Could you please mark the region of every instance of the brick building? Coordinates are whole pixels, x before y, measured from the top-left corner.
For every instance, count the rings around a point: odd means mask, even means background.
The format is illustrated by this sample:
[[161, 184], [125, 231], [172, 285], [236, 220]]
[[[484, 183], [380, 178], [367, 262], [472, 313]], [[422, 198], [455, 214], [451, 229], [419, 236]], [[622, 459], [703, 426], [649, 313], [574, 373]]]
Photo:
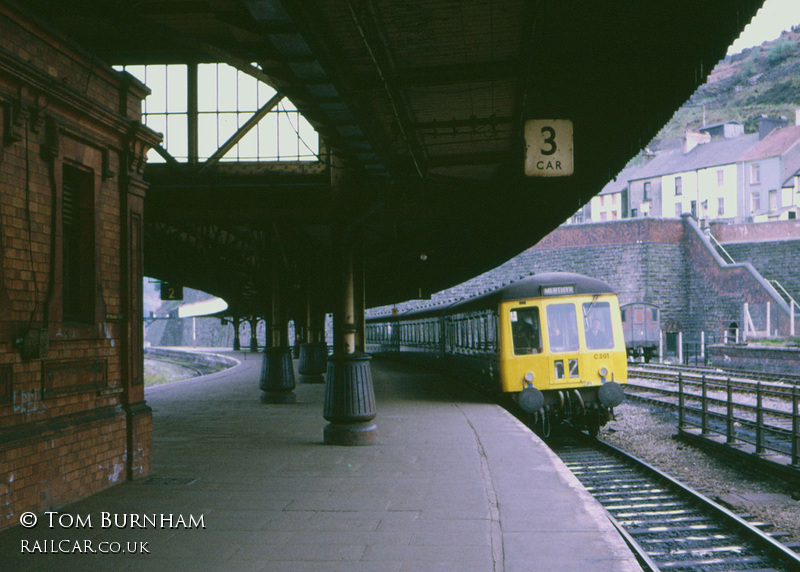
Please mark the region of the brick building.
[[143, 172], [146, 149], [158, 142], [157, 134], [140, 125], [141, 102], [148, 90], [133, 77], [116, 72], [18, 11], [0, 3], [0, 529], [15, 524], [23, 511], [41, 511], [81, 498], [117, 483], [149, 473], [151, 414], [143, 398], [141, 319]]

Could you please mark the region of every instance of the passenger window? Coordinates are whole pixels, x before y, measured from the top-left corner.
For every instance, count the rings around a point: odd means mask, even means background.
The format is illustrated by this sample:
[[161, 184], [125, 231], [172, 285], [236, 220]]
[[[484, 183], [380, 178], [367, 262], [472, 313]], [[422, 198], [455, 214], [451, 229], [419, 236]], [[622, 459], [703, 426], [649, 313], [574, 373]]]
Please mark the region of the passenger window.
[[600, 349], [611, 349], [614, 345], [610, 306], [608, 302], [583, 303], [584, 328], [586, 339], [586, 347], [591, 350]]
[[510, 314], [515, 355], [536, 354], [542, 351], [541, 344], [539, 310], [538, 307], [512, 309]]
[[579, 347], [576, 310], [574, 304], [554, 304], [547, 307], [546, 311], [547, 319], [547, 328], [550, 350], [554, 352], [578, 351]]

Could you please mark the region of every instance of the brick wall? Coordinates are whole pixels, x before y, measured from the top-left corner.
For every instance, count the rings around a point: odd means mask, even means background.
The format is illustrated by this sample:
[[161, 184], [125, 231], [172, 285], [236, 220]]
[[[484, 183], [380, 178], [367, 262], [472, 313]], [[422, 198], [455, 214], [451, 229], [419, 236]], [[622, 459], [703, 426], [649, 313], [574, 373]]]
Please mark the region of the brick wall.
[[691, 268], [690, 308], [695, 319], [691, 328], [714, 332], [717, 340], [722, 340], [722, 333], [730, 323], [735, 322], [739, 327], [743, 327], [743, 305], [747, 302], [755, 328], [764, 331], [768, 322], [766, 313], [769, 306], [771, 329], [786, 336], [789, 327], [788, 316], [782, 310], [781, 301], [771, 294], [771, 289], [757, 270], [749, 263], [724, 264], [691, 217], [683, 216], [686, 229], [685, 248], [688, 264]]
[[[763, 329], [766, 324], [766, 302], [771, 302], [771, 325], [787, 331], [788, 322], [756, 270], [747, 264], [727, 265], [716, 255], [691, 217], [680, 219], [642, 218], [559, 227], [537, 244], [499, 267], [455, 288], [446, 291], [436, 297], [456, 297], [468, 295], [515, 280], [535, 272], [566, 271], [581, 273], [607, 281], [618, 293], [621, 304], [644, 302], [661, 308], [662, 329], [667, 332], [683, 332], [686, 341], [699, 341], [701, 331], [705, 333], [708, 341], [721, 340], [724, 332], [733, 321], [741, 328], [743, 303], [748, 302], [756, 328]], [[776, 266], [786, 266], [785, 261], [777, 261]]]
[[716, 239], [727, 247], [728, 243], [794, 240], [800, 240], [800, 220], [787, 220], [762, 223], [737, 224], [711, 223], [710, 230]]
[[736, 262], [748, 262], [766, 278], [778, 280], [796, 301], [800, 302], [800, 238], [796, 239], [768, 240], [761, 242], [744, 242], [723, 244], [726, 250]]
[[[53, 34], [38, 28], [32, 19], [0, 3], [0, 263], [0, 529], [14, 524], [23, 511], [41, 511], [84, 497], [123, 480], [149, 472], [151, 424], [150, 411], [144, 402], [141, 368], [141, 218], [145, 185], [141, 176], [147, 147], [157, 142], [157, 135], [139, 125], [141, 101], [147, 90], [135, 80], [108, 68]], [[80, 247], [70, 247], [66, 238], [70, 217], [79, 220]], [[70, 272], [66, 252], [77, 252], [81, 272]], [[71, 209], [72, 187], [79, 187], [77, 208]], [[71, 276], [81, 285], [68, 295]]]
[[709, 360], [711, 364], [730, 369], [740, 369], [750, 371], [762, 371], [770, 373], [796, 375], [800, 366], [800, 348], [775, 348], [752, 346], [720, 345], [708, 347]]
[[689, 321], [688, 306], [688, 278], [683, 249], [684, 231], [680, 220], [643, 218], [601, 223], [586, 224], [559, 228], [515, 260], [514, 264], [540, 272], [550, 270], [578, 272], [601, 279], [609, 283], [618, 294], [621, 304], [644, 302], [658, 306], [662, 313], [662, 322], [668, 331], [686, 330]]

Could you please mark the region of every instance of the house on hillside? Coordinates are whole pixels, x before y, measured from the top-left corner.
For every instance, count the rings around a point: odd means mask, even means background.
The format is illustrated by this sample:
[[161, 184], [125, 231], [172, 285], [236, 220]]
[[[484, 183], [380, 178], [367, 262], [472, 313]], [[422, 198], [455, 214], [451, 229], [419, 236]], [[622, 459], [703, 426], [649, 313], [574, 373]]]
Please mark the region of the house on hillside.
[[800, 125], [775, 130], [745, 153], [741, 158], [744, 173], [742, 194], [744, 214], [755, 222], [793, 218], [797, 218], [798, 202], [796, 174], [800, 168]]
[[742, 123], [738, 121], [729, 120], [724, 122], [704, 126], [697, 129], [698, 132], [708, 134], [714, 139], [723, 138], [727, 139], [744, 135], [744, 127]]
[[658, 153], [647, 155], [641, 164], [624, 170], [590, 201], [590, 209], [583, 209], [580, 217], [573, 217], [572, 222], [595, 222], [617, 218], [658, 217], [679, 217], [687, 212], [700, 221], [756, 222], [770, 220], [797, 218], [800, 207], [800, 126], [786, 126], [786, 118], [765, 118], [761, 121], [758, 133], [744, 135], [741, 123], [733, 121], [707, 126], [687, 133], [681, 147], [666, 148]]
[[741, 215], [741, 211], [738, 207], [739, 175], [739, 158], [758, 141], [758, 134], [753, 134], [703, 143], [699, 143], [686, 152], [671, 155], [660, 175], [661, 181], [660, 211], [664, 217], [678, 217], [688, 212], [698, 220], [712, 220], [727, 219], [732, 220]]
[[628, 177], [632, 174], [633, 169], [625, 169], [621, 172], [611, 181], [595, 196], [590, 200], [591, 221], [599, 221], [616, 220], [628, 217]]

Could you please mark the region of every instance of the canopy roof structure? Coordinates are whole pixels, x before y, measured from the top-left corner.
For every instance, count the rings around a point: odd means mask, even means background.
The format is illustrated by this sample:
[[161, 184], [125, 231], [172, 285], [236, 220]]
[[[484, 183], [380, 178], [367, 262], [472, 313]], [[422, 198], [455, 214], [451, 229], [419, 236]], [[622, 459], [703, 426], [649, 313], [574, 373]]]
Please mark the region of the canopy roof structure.
[[[763, 0], [674, 0], [670, 2], [504, 0], [105, 0], [28, 0], [20, 6], [103, 61], [113, 65], [224, 62], [268, 84], [290, 100], [319, 133], [322, 143], [318, 164], [221, 163], [211, 166], [167, 163], [147, 166], [151, 187], [146, 198], [145, 273], [207, 291], [228, 300], [231, 312], [255, 312], [268, 299], [269, 271], [278, 269], [291, 283], [324, 282], [337, 231], [356, 236], [363, 247], [367, 306], [396, 302], [448, 287], [497, 265], [537, 242], [595, 195], [649, 141], [704, 79], [761, 5]], [[525, 122], [536, 119], [570, 121], [573, 133], [569, 141], [544, 137], [540, 151], [563, 151], [571, 144], [574, 169], [570, 176], [526, 176]]]

